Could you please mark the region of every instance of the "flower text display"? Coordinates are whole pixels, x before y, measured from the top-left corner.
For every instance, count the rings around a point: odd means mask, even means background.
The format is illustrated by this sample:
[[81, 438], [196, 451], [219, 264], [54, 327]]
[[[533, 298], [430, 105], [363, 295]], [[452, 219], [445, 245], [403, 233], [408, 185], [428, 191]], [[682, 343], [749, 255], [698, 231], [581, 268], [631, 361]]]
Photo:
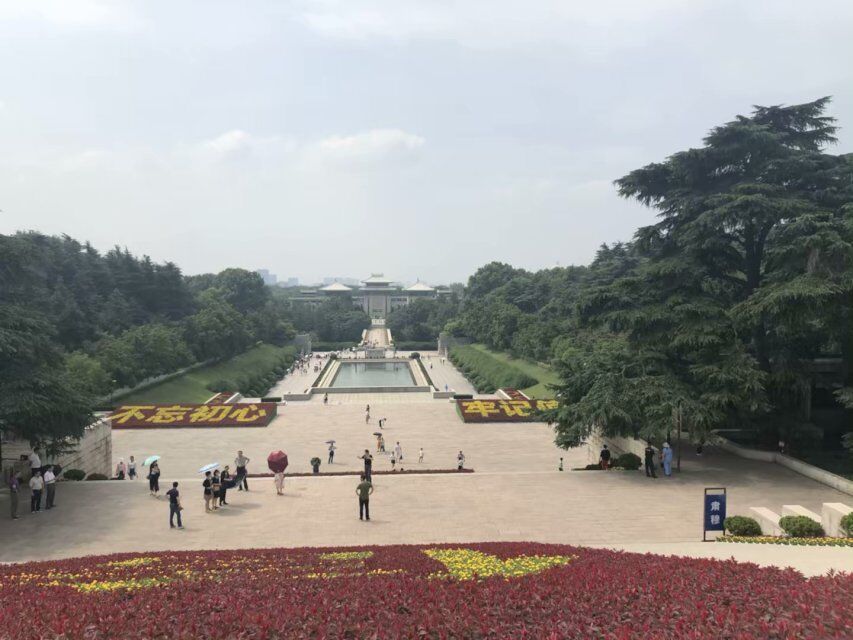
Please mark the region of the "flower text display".
[[113, 429], [173, 427], [224, 427], [267, 426], [276, 415], [277, 407], [276, 403], [253, 403], [249, 404], [171, 404], [127, 405], [118, 407], [109, 417]]
[[537, 412], [557, 408], [557, 400], [457, 400], [457, 410], [465, 423], [484, 422], [519, 422], [542, 421]]

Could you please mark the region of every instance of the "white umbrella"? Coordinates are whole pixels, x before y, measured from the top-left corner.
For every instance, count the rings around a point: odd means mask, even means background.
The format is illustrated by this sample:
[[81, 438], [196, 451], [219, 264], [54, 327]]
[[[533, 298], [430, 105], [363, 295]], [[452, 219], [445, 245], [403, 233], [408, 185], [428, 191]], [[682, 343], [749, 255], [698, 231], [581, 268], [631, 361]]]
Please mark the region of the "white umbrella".
[[152, 455], [145, 459], [145, 460], [142, 464], [142, 466], [147, 466], [154, 462], [159, 460], [162, 457], [158, 455]]
[[208, 471], [211, 471], [215, 469], [219, 466], [219, 462], [214, 462], [204, 466], [199, 469], [199, 473], [204, 473]]

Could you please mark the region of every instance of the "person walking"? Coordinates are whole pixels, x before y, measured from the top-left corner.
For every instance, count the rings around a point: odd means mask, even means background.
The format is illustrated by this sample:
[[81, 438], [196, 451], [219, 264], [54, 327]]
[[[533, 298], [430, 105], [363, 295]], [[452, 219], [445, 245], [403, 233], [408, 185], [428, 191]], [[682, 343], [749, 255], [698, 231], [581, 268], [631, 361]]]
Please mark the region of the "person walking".
[[328, 453], [328, 464], [333, 464], [333, 463], [336, 447], [333, 441], [332, 443], [329, 444]]
[[274, 474], [274, 484], [276, 489], [277, 495], [283, 495], [284, 482], [285, 478], [283, 471], [279, 471]]
[[45, 506], [46, 510], [52, 509], [55, 505], [54, 505], [56, 489], [56, 479], [52, 465], [47, 466], [43, 476], [45, 487], [46, 497]]
[[174, 519], [177, 515], [177, 526], [179, 529], [183, 529], [181, 514], [182, 508], [180, 500], [180, 494], [178, 490], [179, 483], [174, 481], [171, 489], [165, 492], [169, 499], [169, 505], [170, 511], [169, 520], [170, 528], [175, 528]]
[[379, 438], [379, 451], [383, 453], [385, 453], [386, 452], [384, 436], [380, 435]]
[[36, 513], [41, 511], [41, 496], [44, 486], [44, 482], [42, 477], [40, 471], [35, 471], [29, 482], [29, 484], [31, 491], [31, 513]]
[[230, 487], [231, 477], [229, 466], [226, 465], [220, 475], [219, 504], [220, 505], [228, 505], [226, 498], [227, 491]]
[[397, 441], [394, 450], [394, 452], [396, 459], [402, 463], [403, 458], [403, 454], [401, 446], [399, 441]]
[[239, 450], [236, 458], [235, 459], [235, 464], [238, 490], [240, 491], [244, 490], [248, 491], [247, 472], [247, 466], [250, 461], [248, 457], [244, 456], [243, 451]]
[[381, 434], [376, 436], [376, 449], [377, 453], [381, 452], [382, 444], [382, 438]]
[[649, 441], [646, 446], [644, 453], [645, 472], [647, 477], [658, 478], [655, 471], [654, 460], [655, 450]]
[[328, 405], [328, 393], [326, 393], [324, 394], [323, 403], [324, 405]]
[[424, 457], [424, 451], [423, 447], [420, 447], [419, 452], [419, 457], [418, 461], [419, 463], [423, 463]]
[[202, 485], [203, 487], [203, 494], [205, 505], [205, 512], [210, 512], [214, 510], [210, 507], [213, 500], [212, 479], [212, 475], [210, 471], [205, 472], [205, 475]]
[[395, 467], [397, 459], [396, 458], [395, 453], [392, 452], [390, 460], [392, 471], [396, 471]]
[[462, 471], [464, 467], [465, 459], [465, 457], [462, 451], [460, 450], [457, 456], [457, 467], [458, 471]]
[[365, 520], [370, 521], [369, 508], [369, 497], [373, 490], [372, 484], [368, 475], [363, 474], [359, 477], [361, 481], [356, 488], [356, 494], [358, 495], [359, 505], [359, 520]]
[[150, 466], [148, 475], [150, 495], [157, 497], [159, 493], [159, 479], [161, 472], [158, 462], [155, 459]]
[[609, 470], [610, 467], [611, 453], [607, 445], [605, 444], [602, 449], [600, 453], [600, 457], [599, 462], [601, 469], [605, 470]]
[[119, 480], [125, 480], [126, 470], [125, 464], [123, 458], [120, 458], [116, 468], [115, 474], [115, 478]]
[[134, 456], [130, 455], [127, 467], [128, 473], [128, 478], [132, 480], [136, 480], [137, 476], [137, 467]]
[[365, 423], [368, 424], [369, 424], [370, 420], [370, 415], [369, 408], [368, 408], [365, 413]]
[[672, 473], [672, 467], [673, 451], [668, 441], [663, 444], [662, 456], [662, 460], [664, 471], [665, 477], [671, 477]]
[[20, 480], [17, 473], [12, 470], [8, 481], [10, 492], [10, 505], [11, 519], [18, 519], [19, 492], [20, 488]]
[[562, 472], [563, 470], [564, 472], [564, 466], [563, 457], [560, 457], [559, 462], [558, 471]]
[[372, 479], [372, 465], [373, 457], [370, 453], [368, 449], [365, 449], [363, 455], [358, 458], [363, 459], [364, 463], [364, 476], [369, 483]]

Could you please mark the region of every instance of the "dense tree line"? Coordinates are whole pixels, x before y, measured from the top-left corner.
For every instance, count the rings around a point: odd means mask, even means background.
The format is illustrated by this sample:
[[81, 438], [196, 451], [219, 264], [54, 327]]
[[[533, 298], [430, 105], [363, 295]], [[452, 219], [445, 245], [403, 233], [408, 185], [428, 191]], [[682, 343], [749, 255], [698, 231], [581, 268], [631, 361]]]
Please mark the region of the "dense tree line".
[[298, 331], [312, 334], [314, 339], [322, 342], [355, 344], [361, 340], [362, 333], [371, 323], [370, 317], [361, 309], [354, 306], [350, 297], [346, 296], [324, 300], [318, 304], [309, 304], [299, 301], [292, 301], [287, 295], [287, 291], [275, 290], [278, 301], [287, 309], [287, 314]]
[[0, 235], [0, 427], [11, 428], [36, 441], [81, 433], [98, 398], [118, 388], [132, 386], [150, 377], [169, 373], [194, 363], [231, 356], [259, 341], [283, 345], [295, 335], [284, 303], [273, 299], [259, 275], [240, 269], [228, 269], [218, 274], [184, 277], [174, 263], [155, 264], [147, 257], [138, 258], [118, 247], [103, 254], [66, 236], [52, 237], [34, 233], [20, 233], [9, 236]]
[[553, 362], [563, 382], [556, 391], [564, 403], [550, 417], [556, 422], [559, 442], [568, 446], [581, 442], [592, 429], [658, 439], [680, 424], [700, 441], [711, 428], [752, 425], [799, 448], [816, 434], [809, 424], [814, 358], [831, 357], [841, 362], [835, 383], [837, 399], [850, 406], [853, 344], [853, 155], [831, 155], [824, 149], [835, 140], [835, 120], [825, 115], [828, 98], [802, 105], [762, 107], [710, 131], [701, 148], [685, 150], [615, 181], [619, 193], [658, 210], [659, 222], [638, 230], [632, 243], [603, 246], [590, 266], [530, 272], [494, 262], [471, 276], [459, 325], [464, 333], [495, 348], [535, 360]]
[[460, 298], [457, 292], [453, 292], [448, 296], [433, 299], [429, 298], [415, 299], [409, 304], [393, 310], [389, 313], [386, 323], [389, 328], [396, 343], [413, 342], [432, 342], [436, 341], [440, 332], [458, 315], [460, 308]]

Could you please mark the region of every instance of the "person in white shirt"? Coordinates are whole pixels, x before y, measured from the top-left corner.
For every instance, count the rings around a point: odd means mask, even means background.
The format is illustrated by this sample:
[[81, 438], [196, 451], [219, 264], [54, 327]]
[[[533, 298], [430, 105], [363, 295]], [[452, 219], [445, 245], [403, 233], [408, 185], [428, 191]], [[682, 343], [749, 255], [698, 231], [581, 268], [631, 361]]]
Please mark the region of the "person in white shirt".
[[31, 471], [31, 475], [35, 475], [37, 471], [41, 472], [41, 461], [36, 449], [34, 449], [32, 453], [29, 455], [29, 459]]
[[463, 470], [465, 461], [465, 457], [462, 451], [460, 450], [457, 457], [458, 468], [459, 472]]
[[56, 478], [52, 466], [48, 465], [45, 471], [43, 477], [46, 493], [45, 508], [48, 510], [54, 507], [56, 484]]
[[34, 513], [40, 512], [41, 508], [41, 496], [44, 485], [44, 481], [39, 471], [35, 471], [29, 482], [29, 485], [31, 489], [31, 512]]
[[397, 441], [395, 447], [394, 451], [396, 458], [399, 462], [403, 460], [403, 455], [401, 446], [399, 441]]
[[419, 458], [418, 462], [421, 463], [423, 462], [424, 456], [424, 451], [422, 446], [419, 451]]

